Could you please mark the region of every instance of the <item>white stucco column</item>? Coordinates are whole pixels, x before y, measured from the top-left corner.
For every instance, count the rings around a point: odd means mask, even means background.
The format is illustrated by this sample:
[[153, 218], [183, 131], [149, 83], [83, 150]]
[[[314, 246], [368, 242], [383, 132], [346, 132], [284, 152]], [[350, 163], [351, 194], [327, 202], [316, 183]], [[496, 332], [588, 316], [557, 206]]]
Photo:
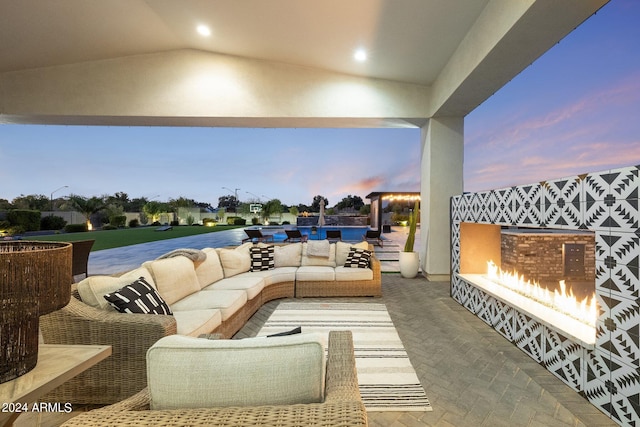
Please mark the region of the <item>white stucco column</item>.
[[464, 121], [463, 117], [430, 118], [421, 131], [421, 196], [420, 257], [423, 274], [430, 280], [448, 280], [450, 273], [450, 246], [449, 203], [451, 196], [461, 194], [463, 190], [463, 161]]

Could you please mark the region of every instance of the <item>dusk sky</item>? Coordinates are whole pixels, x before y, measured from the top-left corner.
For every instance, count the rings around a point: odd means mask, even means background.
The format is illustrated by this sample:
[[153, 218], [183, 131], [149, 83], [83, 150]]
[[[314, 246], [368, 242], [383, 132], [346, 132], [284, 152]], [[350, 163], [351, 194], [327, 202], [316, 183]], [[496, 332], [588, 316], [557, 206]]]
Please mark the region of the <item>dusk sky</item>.
[[[132, 198], [141, 197], [162, 201], [181, 196], [217, 205], [218, 198], [236, 189], [241, 201], [276, 198], [287, 204], [311, 204], [314, 195], [324, 195], [332, 206], [350, 193], [362, 197], [373, 191], [420, 191], [419, 158], [420, 154], [419, 129], [266, 129], [1, 125], [0, 130], [0, 198], [11, 200], [22, 194], [46, 194], [66, 185], [70, 187], [55, 192], [55, 197], [77, 194], [89, 197], [125, 192]], [[613, 0], [465, 118], [465, 138], [464, 191], [473, 191], [511, 186], [640, 163], [640, 25], [640, 0]]]

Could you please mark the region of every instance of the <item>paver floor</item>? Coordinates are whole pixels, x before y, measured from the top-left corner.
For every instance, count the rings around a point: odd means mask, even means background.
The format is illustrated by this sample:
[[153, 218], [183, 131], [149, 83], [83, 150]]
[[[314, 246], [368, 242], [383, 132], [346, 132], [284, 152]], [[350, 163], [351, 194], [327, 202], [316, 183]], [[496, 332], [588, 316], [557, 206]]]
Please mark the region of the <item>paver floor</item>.
[[[340, 298], [344, 301], [385, 303], [418, 376], [433, 407], [433, 412], [369, 412], [369, 424], [374, 427], [405, 426], [444, 426], [469, 427], [488, 426], [613, 426], [617, 425], [584, 398], [570, 388], [450, 297], [448, 282], [429, 282], [425, 278], [405, 279], [398, 274], [382, 274], [383, 298]], [[271, 302], [262, 307], [235, 337], [255, 336], [276, 306], [283, 300]]]
[[[369, 412], [369, 425], [375, 427], [434, 426], [476, 427], [481, 426], [543, 426], [547, 427], [582, 426], [600, 427], [617, 425], [587, 401], [450, 297], [448, 282], [431, 282], [420, 276], [413, 279], [404, 279], [397, 272], [397, 253], [402, 247], [406, 236], [402, 229], [392, 228], [392, 233], [384, 234], [385, 244], [383, 248], [376, 247], [376, 255], [382, 262], [383, 298], [341, 298], [346, 301], [385, 303], [433, 408], [433, 412]], [[177, 248], [195, 248], [237, 245], [244, 236], [242, 228], [206, 235], [163, 241], [92, 253], [89, 262], [89, 274], [110, 274], [136, 267], [145, 261]], [[255, 336], [270, 314], [281, 300], [266, 303], [235, 337]], [[15, 426], [31, 426], [35, 418], [20, 416]], [[60, 418], [44, 416], [41, 420], [47, 426], [59, 425]]]

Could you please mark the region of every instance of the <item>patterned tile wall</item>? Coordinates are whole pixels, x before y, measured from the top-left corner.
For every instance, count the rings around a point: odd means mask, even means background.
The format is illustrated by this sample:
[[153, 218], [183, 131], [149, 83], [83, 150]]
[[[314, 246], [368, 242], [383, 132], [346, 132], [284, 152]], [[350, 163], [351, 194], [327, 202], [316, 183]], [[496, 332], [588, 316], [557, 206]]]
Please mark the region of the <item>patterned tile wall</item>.
[[[593, 404], [621, 425], [640, 426], [640, 165], [580, 175], [532, 184], [456, 196], [451, 199], [451, 296], [459, 303], [473, 312], [575, 390], [583, 394]], [[460, 270], [460, 226], [463, 222], [512, 226], [545, 227], [572, 230], [590, 230], [596, 233], [596, 293], [599, 309], [596, 331], [596, 347], [592, 350], [582, 348], [557, 332], [550, 330], [522, 313], [518, 313], [457, 277]]]

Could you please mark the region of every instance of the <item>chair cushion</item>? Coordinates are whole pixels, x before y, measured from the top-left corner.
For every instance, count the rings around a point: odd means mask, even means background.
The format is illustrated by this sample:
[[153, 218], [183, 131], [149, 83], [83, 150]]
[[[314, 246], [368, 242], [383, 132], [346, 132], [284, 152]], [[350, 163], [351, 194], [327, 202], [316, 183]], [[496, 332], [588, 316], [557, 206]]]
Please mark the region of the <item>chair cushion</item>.
[[357, 243], [346, 243], [341, 241], [336, 243], [336, 266], [342, 266], [344, 265], [349, 254], [350, 249], [353, 248], [368, 250], [369, 248], [369, 243], [365, 241]]
[[275, 268], [274, 251], [274, 246], [270, 245], [265, 247], [255, 246], [250, 248], [251, 263], [250, 272], [270, 270]]
[[223, 269], [225, 277], [231, 277], [238, 274], [249, 271], [251, 266], [250, 248], [253, 247], [253, 243], [249, 242], [236, 247], [238, 248], [231, 249], [219, 248], [217, 249]]
[[297, 269], [296, 275], [296, 281], [333, 281], [335, 278], [335, 270], [333, 267], [321, 266], [302, 266]]
[[198, 264], [194, 264], [197, 277], [201, 288], [204, 288], [224, 278], [224, 272], [218, 253], [215, 248], [205, 248], [202, 250], [206, 255], [205, 260]]
[[368, 268], [370, 263], [371, 251], [363, 249], [351, 248], [351, 249], [347, 258], [344, 265], [345, 267], [358, 268]]
[[145, 262], [142, 266], [147, 268], [151, 273], [159, 293], [170, 306], [176, 302], [200, 290], [200, 286], [193, 263], [191, 260], [183, 256], [177, 256], [175, 257]]
[[174, 312], [179, 311], [209, 309], [218, 309], [221, 311], [222, 319], [224, 322], [244, 306], [248, 300], [247, 292], [243, 290], [202, 290], [197, 293], [192, 294], [170, 305], [171, 308]]
[[104, 295], [104, 299], [118, 311], [122, 313], [156, 314], [171, 315], [172, 311], [156, 290], [149, 285], [142, 276], [138, 279], [129, 285], [110, 293]]
[[147, 377], [152, 410], [166, 409], [243, 406], [303, 404], [322, 402], [324, 397], [325, 365], [325, 338], [323, 334], [305, 334], [265, 338], [250, 338], [239, 340], [210, 340], [174, 335], [165, 337], [156, 342], [147, 352]]
[[337, 282], [344, 281], [367, 280], [373, 280], [373, 271], [369, 268], [353, 268], [344, 266], [340, 266], [335, 268], [335, 279]]
[[222, 324], [222, 312], [218, 309], [202, 309], [198, 310], [172, 311], [175, 321], [176, 319], [177, 334], [182, 335], [187, 335], [196, 337], [202, 334], [209, 333]]
[[298, 267], [278, 267], [272, 270], [253, 272], [242, 273], [230, 279], [249, 277], [261, 277], [264, 281], [264, 285], [267, 286], [278, 283], [289, 282], [295, 281], [295, 275]]
[[283, 267], [299, 267], [301, 263], [302, 249], [302, 243], [298, 242], [274, 247], [274, 251], [275, 265], [276, 268]]
[[156, 287], [151, 274], [146, 268], [141, 267], [117, 277], [97, 275], [98, 276], [89, 276], [78, 283], [77, 288], [82, 302], [93, 307], [109, 311], [115, 311], [115, 308], [110, 305], [104, 298], [105, 294], [111, 293], [131, 283], [142, 276], [148, 284], [155, 288]]
[[265, 286], [265, 282], [263, 278], [258, 276], [247, 276], [251, 273], [243, 273], [230, 278], [225, 278], [203, 289], [204, 291], [215, 290], [244, 290], [247, 294], [247, 298], [250, 300], [258, 296]]

